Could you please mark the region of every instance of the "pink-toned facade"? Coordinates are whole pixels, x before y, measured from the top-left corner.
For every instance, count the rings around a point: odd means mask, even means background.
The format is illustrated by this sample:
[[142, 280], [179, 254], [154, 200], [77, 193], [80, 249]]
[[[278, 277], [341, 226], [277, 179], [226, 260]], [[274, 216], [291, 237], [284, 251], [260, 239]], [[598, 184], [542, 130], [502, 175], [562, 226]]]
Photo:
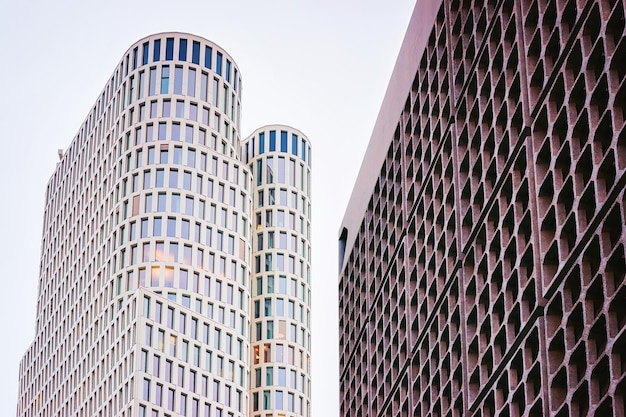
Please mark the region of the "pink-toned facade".
[[340, 416], [625, 416], [626, 383], [626, 175], [626, 5], [625, 1], [573, 0], [509, 0], [480, 2], [473, 0], [418, 0], [339, 233], [340, 361]]

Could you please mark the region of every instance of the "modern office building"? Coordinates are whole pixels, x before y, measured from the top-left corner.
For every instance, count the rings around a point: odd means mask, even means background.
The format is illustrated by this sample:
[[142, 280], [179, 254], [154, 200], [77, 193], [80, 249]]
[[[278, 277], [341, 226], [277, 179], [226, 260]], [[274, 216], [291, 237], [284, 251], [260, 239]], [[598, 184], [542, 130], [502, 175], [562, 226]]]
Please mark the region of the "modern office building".
[[304, 134], [288, 126], [264, 126], [247, 139], [240, 140], [241, 75], [234, 61], [222, 48], [200, 37], [179, 33], [164, 33], [147, 37], [132, 45], [123, 56], [67, 150], [59, 153], [59, 162], [49, 182], [46, 194], [35, 339], [21, 362], [17, 416], [122, 416], [161, 417], [310, 416], [310, 143]]
[[480, 1], [470, 0], [418, 0], [340, 230], [340, 409], [343, 416], [625, 416], [626, 383], [626, 175], [626, 45], [625, 26], [626, 5], [623, 1], [523, 0]]

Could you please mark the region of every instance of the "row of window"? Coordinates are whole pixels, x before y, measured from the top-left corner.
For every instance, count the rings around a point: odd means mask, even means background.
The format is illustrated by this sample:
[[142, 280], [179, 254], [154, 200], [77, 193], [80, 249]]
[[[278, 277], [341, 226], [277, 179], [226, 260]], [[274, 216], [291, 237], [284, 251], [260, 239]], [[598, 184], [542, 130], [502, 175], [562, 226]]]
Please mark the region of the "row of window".
[[[296, 161], [292, 158], [288, 158], [281, 156], [276, 157], [271, 156], [256, 160], [256, 169], [255, 173], [257, 186], [268, 184], [285, 184], [294, 187], [298, 187], [306, 194], [310, 188], [309, 170], [305, 168], [303, 163], [298, 164], [300, 169], [296, 170]], [[259, 198], [259, 204], [263, 203], [263, 198]]]
[[301, 396], [297, 397], [294, 393], [288, 392], [281, 390], [263, 390], [262, 393], [258, 392], [254, 392], [252, 395], [252, 411], [269, 410], [277, 410], [290, 412], [307, 417], [308, 415], [308, 401], [305, 402], [304, 398]]
[[[160, 164], [178, 165], [189, 168], [197, 169], [202, 172], [217, 177], [221, 180], [237, 185], [245, 190], [249, 190], [248, 176], [248, 172], [245, 166], [241, 166], [228, 160], [224, 160], [201, 151], [199, 153], [194, 147], [185, 147], [177, 145], [173, 146], [166, 144], [162, 144], [158, 147], [152, 146], [136, 149], [136, 152], [128, 152], [123, 159], [123, 167], [120, 163], [122, 173], [127, 173], [135, 169]], [[214, 180], [209, 178], [211, 182]]]
[[[122, 87], [122, 95], [120, 105], [129, 106], [136, 101], [140, 101], [145, 98], [171, 94], [182, 96], [183, 95], [208, 103], [209, 97], [213, 107], [220, 110], [223, 115], [233, 121], [233, 125], [238, 126], [240, 107], [238, 97], [235, 93], [230, 91], [228, 86], [215, 77], [211, 78], [206, 72], [201, 72], [198, 77], [196, 69], [177, 66], [164, 65], [160, 67], [150, 67], [146, 80], [146, 74], [143, 70], [138, 73], [137, 78], [133, 75], [129, 78], [128, 89], [126, 82]], [[145, 103], [141, 102], [139, 106], [140, 118], [145, 117]], [[191, 103], [196, 109], [193, 120], [197, 120], [197, 111], [198, 103]], [[165, 99], [164, 104], [170, 105], [170, 99]], [[169, 107], [166, 115], [162, 117], [169, 117]], [[152, 100], [151, 107], [156, 102]], [[131, 114], [130, 120], [134, 120]], [[155, 117], [152, 111], [151, 116]]]
[[291, 153], [292, 155], [299, 156], [302, 160], [307, 162], [310, 167], [311, 163], [311, 150], [305, 138], [298, 138], [297, 134], [291, 132], [291, 140], [288, 132], [284, 130], [279, 130], [279, 137], [276, 130], [270, 130], [266, 142], [266, 132], [261, 132], [256, 136], [250, 137], [242, 148], [242, 160], [248, 163], [257, 156], [269, 152], [274, 152]]
[[[214, 200], [240, 212], [246, 212], [249, 206], [247, 195], [242, 191], [234, 187], [230, 187], [219, 181], [216, 186], [212, 177], [199, 174], [194, 175], [192, 171], [182, 170], [175, 168], [159, 168], [146, 170], [133, 174], [130, 178], [122, 179], [122, 185], [119, 190], [120, 198], [126, 197], [130, 194], [144, 190], [149, 190], [161, 188], [166, 188], [176, 190], [183, 190], [200, 194]], [[223, 210], [228, 209], [223, 206]]]
[[[124, 201], [118, 214], [120, 223], [134, 216], [144, 213], [153, 213], [182, 214], [205, 220], [213, 224], [227, 229], [245, 236], [249, 233], [248, 228], [248, 219], [237, 210], [233, 209], [226, 205], [219, 207], [215, 204], [210, 204], [207, 210], [205, 200], [201, 199], [197, 199], [192, 195], [186, 195], [174, 192], [160, 192], [155, 195], [147, 192], [144, 196], [138, 195], [133, 196], [132, 199]], [[301, 225], [302, 230], [306, 230], [306, 224]], [[304, 223], [304, 219], [300, 218], [302, 223]], [[143, 208], [141, 200], [143, 196]]]
[[202, 64], [207, 69], [213, 70], [220, 76], [224, 76], [225, 80], [230, 83], [232, 78], [234, 90], [237, 90], [240, 82], [237, 69], [228, 58], [223, 58], [223, 53], [216, 49], [214, 55], [213, 46], [205, 45], [203, 49], [200, 42], [193, 40], [190, 42], [184, 38], [180, 38], [177, 43], [173, 37], [167, 37], [163, 43], [161, 39], [156, 39], [144, 42], [141, 46], [141, 64], [139, 60], [139, 46], [134, 48], [130, 54], [126, 56], [126, 75], [128, 72], [129, 64], [132, 64], [132, 70], [137, 69], [139, 65], [147, 65], [151, 63], [158, 62], [163, 59], [166, 61], [173, 61], [176, 55], [178, 61], [186, 62], [188, 61], [196, 65]]
[[[158, 111], [158, 100], [153, 100], [149, 102], [139, 102], [137, 107], [129, 108], [128, 117], [123, 117], [124, 123], [128, 127], [135, 127], [136, 142], [159, 140], [168, 140], [192, 142], [194, 137], [193, 124], [188, 124], [183, 121], [199, 122], [202, 135], [206, 136], [206, 128], [212, 128], [215, 132], [223, 134], [227, 138], [238, 138], [233, 126], [219, 111], [212, 112], [209, 107], [201, 106], [194, 102], [188, 102], [182, 99], [175, 100], [173, 105], [171, 99], [163, 99], [161, 111]], [[161, 117], [171, 119], [172, 127], [168, 134], [165, 120], [158, 122]], [[144, 138], [141, 126], [136, 125], [147, 121], [146, 133]]]
[[253, 342], [272, 340], [272, 339], [286, 341], [300, 345], [306, 349], [310, 349], [309, 339], [306, 331], [304, 328], [300, 327], [298, 332], [298, 326], [293, 323], [289, 323], [285, 320], [267, 320], [265, 321], [260, 321], [255, 323], [254, 327], [255, 331], [252, 333], [254, 336]]
[[[253, 361], [253, 365], [268, 364], [286, 364], [298, 367], [304, 370], [308, 373], [310, 372], [310, 356], [306, 351], [284, 342], [274, 340], [276, 341], [256, 344], [252, 347], [254, 356]], [[305, 388], [301, 389], [305, 392]]]

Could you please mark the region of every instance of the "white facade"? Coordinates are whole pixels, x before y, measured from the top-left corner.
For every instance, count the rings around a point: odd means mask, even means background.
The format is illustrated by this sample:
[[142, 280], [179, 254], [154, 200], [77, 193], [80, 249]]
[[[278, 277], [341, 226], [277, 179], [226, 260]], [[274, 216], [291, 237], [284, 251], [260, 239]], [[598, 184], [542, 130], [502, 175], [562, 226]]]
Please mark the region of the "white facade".
[[[284, 252], [304, 264], [304, 268], [289, 274], [301, 287], [303, 315], [290, 321], [302, 333], [293, 345], [307, 362], [295, 367], [284, 358], [285, 367], [297, 370], [298, 383], [286, 391], [298, 396], [291, 411], [287, 403], [266, 412], [252, 412], [251, 380], [255, 342], [252, 310], [254, 253], [257, 182], [247, 162], [239, 158], [242, 150], [240, 139], [241, 77], [233, 59], [217, 45], [191, 34], [165, 33], [141, 39], [127, 50], [51, 177], [46, 195], [35, 340], [21, 362], [17, 416], [234, 416], [264, 415], [307, 416], [310, 400], [309, 354], [310, 350], [309, 313], [309, 188], [287, 187], [298, 194], [298, 207], [291, 207], [305, 227], [296, 234], [306, 252]], [[298, 131], [300, 143], [310, 156], [309, 141]], [[277, 130], [297, 131], [280, 125]], [[305, 172], [309, 179], [309, 155]]]
[[311, 225], [310, 182], [310, 145], [307, 138], [298, 130], [286, 126], [272, 125], [258, 129], [242, 143], [242, 160], [249, 163], [254, 178], [253, 213], [254, 229], [252, 239], [253, 245], [251, 267], [252, 271], [251, 348], [251, 411], [254, 416], [281, 415], [307, 414], [310, 403], [310, 232]]

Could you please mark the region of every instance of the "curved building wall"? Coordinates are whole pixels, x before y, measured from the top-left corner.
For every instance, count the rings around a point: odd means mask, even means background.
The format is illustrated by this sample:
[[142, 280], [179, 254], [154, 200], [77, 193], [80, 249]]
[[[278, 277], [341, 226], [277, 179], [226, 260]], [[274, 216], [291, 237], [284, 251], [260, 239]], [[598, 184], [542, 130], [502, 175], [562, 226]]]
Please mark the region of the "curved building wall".
[[250, 416], [310, 416], [310, 252], [311, 207], [310, 202], [310, 143], [303, 133], [293, 128], [281, 125], [270, 125], [256, 130], [242, 142], [242, 159], [249, 164], [254, 176], [253, 191], [254, 209], [252, 214], [254, 227], [251, 266], [252, 270], [251, 353], [251, 393]]
[[189, 34], [165, 33], [139, 40], [125, 54], [68, 149], [64, 152], [47, 187], [35, 340], [22, 359], [17, 414], [21, 416], [135, 415], [142, 416], [186, 415], [191, 416], [246, 415], [248, 406], [250, 273], [252, 177], [246, 164], [238, 161], [241, 78], [231, 57], [215, 44]]

